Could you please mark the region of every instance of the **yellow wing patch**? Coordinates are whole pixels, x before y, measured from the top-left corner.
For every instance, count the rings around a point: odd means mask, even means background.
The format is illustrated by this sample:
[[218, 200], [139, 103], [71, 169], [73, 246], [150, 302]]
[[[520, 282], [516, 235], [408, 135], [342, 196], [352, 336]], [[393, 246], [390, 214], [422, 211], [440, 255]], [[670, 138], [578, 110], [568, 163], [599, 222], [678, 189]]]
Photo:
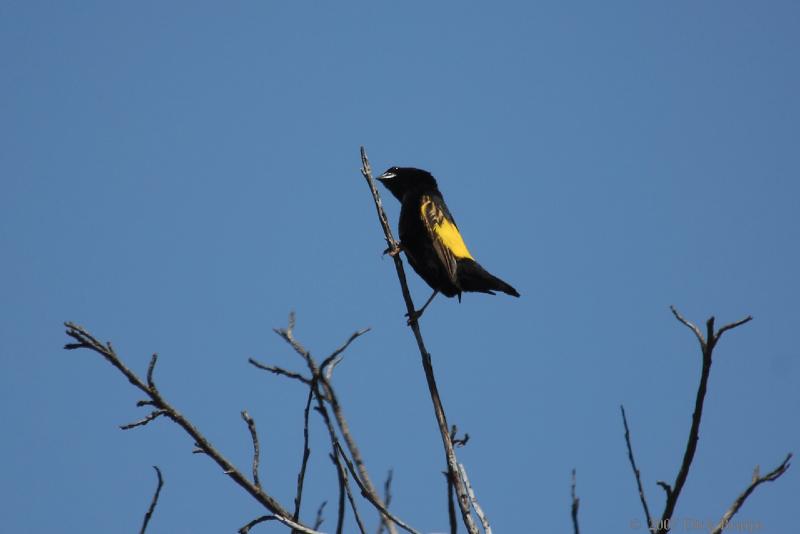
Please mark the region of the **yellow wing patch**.
[[425, 196], [421, 204], [421, 212], [422, 218], [429, 230], [433, 235], [437, 237], [450, 253], [457, 258], [464, 258], [473, 259], [457, 227], [452, 221], [448, 220], [444, 213], [429, 197]]

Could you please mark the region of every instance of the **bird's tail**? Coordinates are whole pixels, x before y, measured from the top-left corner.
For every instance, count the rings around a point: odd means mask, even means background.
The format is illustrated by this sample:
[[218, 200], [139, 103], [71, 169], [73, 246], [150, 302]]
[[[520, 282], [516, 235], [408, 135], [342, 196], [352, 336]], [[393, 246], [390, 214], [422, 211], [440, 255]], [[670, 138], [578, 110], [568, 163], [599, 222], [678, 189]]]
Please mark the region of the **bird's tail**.
[[516, 289], [509, 284], [489, 273], [479, 264], [473, 260], [465, 259], [460, 259], [458, 269], [458, 280], [462, 290], [476, 292], [493, 293], [493, 291], [500, 291], [509, 295], [516, 297], [520, 296]]

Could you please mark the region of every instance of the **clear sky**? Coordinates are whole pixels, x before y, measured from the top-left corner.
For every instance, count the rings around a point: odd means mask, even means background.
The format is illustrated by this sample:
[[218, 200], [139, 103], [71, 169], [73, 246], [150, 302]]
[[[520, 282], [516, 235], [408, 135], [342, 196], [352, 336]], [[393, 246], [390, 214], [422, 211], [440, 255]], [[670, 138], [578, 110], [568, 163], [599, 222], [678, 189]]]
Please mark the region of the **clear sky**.
[[[365, 145], [376, 170], [407, 164], [432, 170], [475, 258], [518, 289], [523, 297], [475, 295], [434, 301], [421, 321], [449, 418], [472, 437], [460, 455], [496, 532], [569, 532], [569, 470], [577, 468], [583, 530], [594, 533], [626, 533], [642, 515], [624, 444], [618, 405], [625, 404], [650, 506], [660, 514], [664, 499], [656, 480], [674, 480], [687, 436], [701, 362], [696, 340], [669, 312], [671, 303], [698, 324], [714, 313], [721, 324], [752, 314], [755, 321], [726, 335], [717, 348], [697, 455], [675, 517], [715, 521], [749, 482], [755, 464], [770, 470], [790, 451], [800, 452], [800, 365], [798, 361], [800, 200], [800, 3], [723, 0], [659, 2], [90, 2], [5, 1], [0, 6], [0, 405], [2, 421], [0, 496], [4, 532], [136, 532], [156, 482], [150, 465], [160, 466], [167, 481], [150, 532], [233, 532], [261, 510], [208, 460], [192, 453], [192, 441], [167, 420], [125, 433], [117, 426], [143, 417], [134, 388], [96, 354], [64, 351], [63, 320], [76, 321], [113, 344], [131, 367], [143, 374], [152, 351], [161, 354], [156, 376], [163, 393], [231, 459], [248, 470], [251, 447], [239, 410], [248, 409], [262, 433], [262, 483], [289, 506], [300, 456], [304, 389], [249, 367], [247, 357], [302, 370], [302, 363], [273, 332], [296, 309], [298, 338], [322, 358], [360, 327], [373, 330], [353, 345], [333, 378], [374, 480], [395, 469], [392, 509], [424, 533], [447, 528], [443, 456], [423, 375], [393, 268], [359, 166], [358, 146]], [[794, 466], [783, 479], [758, 489], [737, 517], [774, 534], [796, 531], [800, 473]], [[334, 527], [335, 482], [322, 425], [314, 418], [305, 519], [329, 499], [325, 531]], [[411, 272], [411, 290], [419, 306], [430, 290]], [[395, 225], [399, 204], [385, 192], [386, 208]]]

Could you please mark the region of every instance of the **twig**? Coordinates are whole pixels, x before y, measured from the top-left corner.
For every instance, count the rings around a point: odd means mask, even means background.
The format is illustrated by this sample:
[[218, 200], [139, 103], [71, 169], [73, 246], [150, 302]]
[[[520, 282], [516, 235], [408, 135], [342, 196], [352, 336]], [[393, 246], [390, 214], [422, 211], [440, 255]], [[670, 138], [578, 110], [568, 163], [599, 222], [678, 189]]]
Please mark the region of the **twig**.
[[459, 471], [464, 484], [466, 487], [469, 498], [473, 508], [481, 523], [484, 530], [485, 534], [493, 534], [488, 520], [478, 502], [470, 482], [465, 468], [463, 464], [459, 462]]
[[311, 452], [309, 446], [309, 419], [310, 407], [313, 396], [313, 388], [310, 386], [308, 396], [304, 411], [304, 440], [303, 455], [299, 472], [298, 471], [296, 496], [294, 501], [295, 506], [293, 518], [296, 522], [299, 519], [305, 475], [308, 461]]
[[353, 333], [345, 342], [342, 346], [333, 351], [333, 353], [323, 360], [319, 368], [324, 372], [327, 366], [333, 362], [339, 355], [345, 351], [354, 340], [370, 331], [370, 328], [365, 328], [360, 330]]
[[67, 335], [76, 341], [65, 345], [65, 349], [87, 348], [101, 355], [116, 368], [138, 389], [147, 395], [154, 406], [182, 428], [194, 441], [198, 450], [210, 457], [222, 470], [227, 475], [261, 504], [273, 513], [277, 520], [301, 532], [311, 533], [315, 531], [298, 522], [287, 519], [291, 516], [278, 501], [257, 486], [238, 470], [212, 445], [188, 419], [167, 402], [155, 386], [153, 379], [154, 370], [157, 359], [154, 354], [149, 365], [146, 384], [121, 361], [110, 344], [102, 344], [87, 331], [78, 325], [69, 322], [65, 323]]
[[576, 495], [576, 470], [572, 468], [571, 487], [571, 515], [573, 526], [574, 534], [579, 534], [579, 528], [578, 515], [580, 500]]
[[[470, 513], [470, 501], [465, 487], [458, 474], [458, 463], [450, 436], [445, 414], [436, 383], [430, 355], [425, 347], [418, 323], [415, 317], [415, 308], [408, 287], [403, 265], [399, 254], [393, 254], [393, 259], [409, 317], [412, 318], [410, 325], [419, 349], [426, 378], [442, 440], [450, 477], [454, 484], [463, 521], [469, 534], [478, 534], [478, 529]], [[383, 209], [379, 194], [373, 180], [371, 168], [364, 146], [361, 150], [362, 167], [361, 171], [370, 189], [389, 250], [397, 250], [398, 244], [394, 238], [386, 215]]]
[[166, 413], [162, 410], [155, 410], [142, 419], [125, 425], [120, 425], [120, 429], [124, 430], [128, 430], [136, 427], [143, 426], [154, 420], [160, 416]]
[[330, 455], [332, 461], [336, 467], [340, 470], [343, 483], [350, 506], [361, 534], [366, 534], [366, 531], [357, 508], [356, 503], [351, 491], [346, 470], [342, 464], [333, 457], [334, 454], [343, 454], [341, 447], [338, 447], [336, 452]]
[[258, 470], [259, 472], [260, 449], [258, 437], [256, 429], [255, 422], [245, 409], [241, 414], [242, 418], [246, 423], [250, 432], [254, 450], [252, 464], [252, 475], [253, 481], [257, 488], [261, 488]]
[[635, 461], [630, 437], [630, 433], [625, 411], [623, 405], [620, 405], [620, 410], [622, 415], [625, 433], [624, 434], [628, 452], [628, 456], [636, 481], [641, 503], [644, 511], [648, 530], [652, 529], [653, 525], [648, 505], [643, 488], [640, 476], [640, 471], [637, 467]]
[[450, 534], [457, 534], [457, 518], [455, 508], [455, 503], [454, 486], [452, 480], [451, 480], [449, 471], [443, 471], [442, 473], [445, 478], [447, 486], [448, 514], [448, 518], [450, 530]]
[[337, 467], [336, 471], [337, 475], [339, 489], [338, 490], [337, 524], [336, 529], [336, 534], [342, 534], [345, 515], [345, 484], [344, 471], [339, 463], [338, 454], [337, 451], [334, 461]]
[[293, 529], [293, 532], [299, 532], [305, 534], [325, 534], [293, 521], [288, 518], [274, 514], [272, 515], [265, 515], [254, 519], [239, 529], [239, 534], [247, 534], [253, 526], [268, 521], [277, 521]]
[[[387, 509], [388, 509], [391, 503], [391, 485], [393, 478], [393, 471], [391, 468], [388, 472], [387, 477], [384, 484], [384, 503]], [[387, 524], [384, 516], [382, 516], [378, 526], [377, 534], [382, 534]]]
[[731, 506], [725, 513], [720, 521], [711, 534], [721, 534], [723, 530], [727, 527], [731, 519], [738, 511], [752, 492], [763, 482], [771, 482], [776, 480], [786, 472], [790, 466], [790, 460], [793, 456], [792, 453], [788, 453], [785, 459], [780, 465], [763, 477], [759, 476], [759, 468], [755, 467], [751, 483], [741, 495], [735, 500]]
[[324, 521], [323, 512], [326, 505], [328, 501], [323, 501], [317, 510], [316, 516], [313, 529], [317, 530], [321, 526]]
[[147, 511], [144, 517], [142, 526], [140, 530], [140, 534], [145, 534], [148, 525], [157, 505], [161, 490], [163, 486], [163, 480], [161, 472], [157, 466], [153, 466], [154, 469], [157, 475], [157, 486]]
[[276, 519], [271, 515], [263, 515], [252, 520], [238, 530], [238, 534], [248, 534], [251, 528], [261, 523]]
[[352, 476], [361, 490], [362, 495], [376, 507], [386, 516], [403, 529], [412, 534], [421, 534], [420, 532], [406, 524], [389, 512], [381, 502], [375, 499], [373, 495], [369, 492], [364, 483], [360, 479], [352, 463], [343, 452], [341, 445], [337, 443], [337, 447], [340, 452], [341, 456], [345, 461], [346, 465]]
[[307, 385], [310, 385], [311, 381], [304, 376], [298, 373], [284, 369], [280, 367], [266, 365], [259, 362], [253, 358], [249, 358], [248, 361], [251, 365], [263, 370], [268, 371], [277, 375], [285, 376], [289, 378], [297, 380]]

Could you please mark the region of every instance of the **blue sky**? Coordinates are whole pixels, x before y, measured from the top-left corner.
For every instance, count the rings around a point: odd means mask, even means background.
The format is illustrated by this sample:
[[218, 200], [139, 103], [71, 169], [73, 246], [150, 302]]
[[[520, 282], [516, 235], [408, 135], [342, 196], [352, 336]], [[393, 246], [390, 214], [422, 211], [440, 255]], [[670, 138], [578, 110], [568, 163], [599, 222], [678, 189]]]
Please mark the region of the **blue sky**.
[[[664, 496], [655, 481], [674, 480], [687, 436], [701, 361], [695, 338], [668, 311], [671, 304], [698, 324], [714, 313], [720, 325], [753, 314], [754, 322], [727, 334], [717, 348], [697, 455], [675, 518], [716, 521], [748, 483], [755, 464], [771, 470], [790, 451], [799, 452], [800, 369], [796, 342], [800, 228], [798, 175], [800, 7], [796, 2], [695, 2], [307, 3], [9, 2], [0, 5], [0, 302], [0, 386], [3, 528], [11, 532], [117, 532], [137, 530], [155, 484], [151, 465], [160, 465], [167, 482], [149, 532], [233, 532], [261, 511], [207, 459], [191, 454], [192, 442], [167, 420], [125, 433], [117, 426], [141, 418], [136, 391], [104, 361], [89, 352], [64, 352], [63, 320], [76, 321], [114, 344], [130, 367], [143, 374], [152, 351], [161, 355], [156, 377], [163, 393], [231, 459], [247, 470], [251, 443], [238, 411], [248, 409], [262, 433], [262, 483], [281, 502], [290, 503], [300, 455], [304, 391], [296, 384], [254, 370], [247, 357], [302, 370], [301, 362], [273, 332], [296, 309], [298, 338], [322, 358], [360, 327], [372, 326], [336, 370], [335, 383], [374, 480], [394, 468], [393, 510], [424, 533], [446, 530], [443, 456], [418, 355], [406, 321], [398, 284], [359, 166], [358, 146], [365, 145], [376, 170], [409, 164], [433, 171], [473, 255], [523, 294], [521, 299], [466, 294], [462, 303], [438, 297], [421, 320], [449, 418], [472, 437], [459, 453], [496, 532], [569, 532], [569, 470], [577, 468], [582, 527], [587, 532], [627, 532], [641, 512], [624, 445], [618, 405], [625, 403], [650, 507], [660, 513]], [[793, 530], [800, 479], [794, 466], [780, 481], [758, 488], [738, 516], [773, 534]], [[310, 521], [319, 502], [330, 500], [324, 531], [334, 527], [335, 480], [322, 427], [315, 419], [305, 516]], [[411, 289], [418, 305], [429, 295], [428, 287], [411, 273]], [[384, 201], [394, 225], [399, 206], [386, 192]]]

